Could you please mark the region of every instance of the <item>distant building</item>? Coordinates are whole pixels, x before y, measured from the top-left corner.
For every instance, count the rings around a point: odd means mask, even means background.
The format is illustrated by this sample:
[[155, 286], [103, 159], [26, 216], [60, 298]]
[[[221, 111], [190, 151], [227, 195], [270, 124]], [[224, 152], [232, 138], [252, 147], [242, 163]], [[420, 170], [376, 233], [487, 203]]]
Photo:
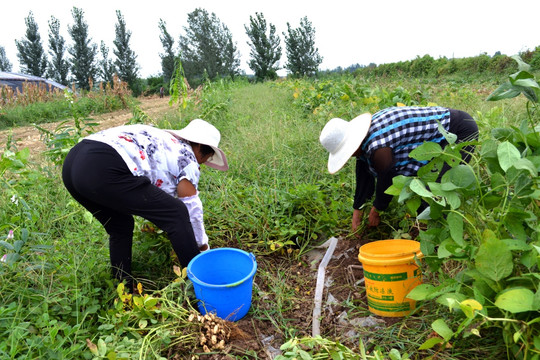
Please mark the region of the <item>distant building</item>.
[[0, 71], [0, 86], [8, 86], [12, 88], [15, 93], [17, 91], [22, 92], [24, 83], [33, 84], [40, 85], [38, 84], [43, 84], [48, 91], [52, 91], [56, 89], [62, 90], [68, 87], [54, 81], [39, 77], [31, 75], [16, 73], [8, 72], [4, 72]]

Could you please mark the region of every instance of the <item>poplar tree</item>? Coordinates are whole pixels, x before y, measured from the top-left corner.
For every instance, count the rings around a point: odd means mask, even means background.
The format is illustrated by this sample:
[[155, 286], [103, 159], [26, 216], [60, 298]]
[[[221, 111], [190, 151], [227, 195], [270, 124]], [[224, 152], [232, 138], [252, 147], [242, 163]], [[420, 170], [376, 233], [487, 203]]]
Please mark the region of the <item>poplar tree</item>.
[[255, 18], [250, 15], [250, 26], [244, 26], [247, 34], [250, 39], [248, 43], [250, 47], [250, 55], [251, 59], [248, 63], [250, 69], [254, 71], [257, 81], [262, 81], [266, 79], [276, 79], [279, 68], [277, 64], [281, 57], [282, 51], [280, 44], [280, 38], [276, 34], [276, 29], [274, 25], [270, 23], [268, 29], [266, 20], [262, 13], [256, 13]]
[[114, 62], [119, 78], [127, 83], [132, 91], [137, 92], [138, 66], [136, 62], [137, 57], [134, 52], [130, 47], [131, 31], [127, 30], [125, 20], [119, 9], [116, 12], [118, 21], [115, 25], [115, 34], [116, 36], [114, 41], [115, 49], [113, 49], [116, 59]]
[[12, 65], [8, 58], [7, 57], [5, 52], [5, 48], [2, 46], [0, 46], [0, 71], [10, 72], [12, 69]]
[[109, 49], [106, 45], [104, 41], [101, 41], [100, 50], [102, 58], [99, 62], [98, 72], [101, 78], [104, 82], [109, 83], [113, 86], [114, 82], [114, 76], [116, 72], [116, 68], [113, 60], [109, 58], [108, 53], [109, 55]]
[[232, 35], [228, 28], [220, 21], [214, 13], [210, 14], [204, 9], [198, 8], [188, 14], [188, 26], [184, 28], [186, 35], [180, 37], [180, 55], [185, 73], [188, 80], [200, 79], [206, 77], [213, 79], [219, 76], [229, 76], [233, 77], [238, 74], [240, 61], [236, 46], [232, 40]]
[[287, 56], [287, 63], [285, 67], [295, 77], [312, 76], [318, 71], [318, 67], [322, 62], [322, 57], [319, 55], [318, 50], [315, 46], [315, 30], [307, 17], [301, 19], [299, 27], [294, 29], [287, 23], [288, 34], [284, 33]]
[[26, 30], [25, 37], [19, 41], [15, 39], [16, 46], [18, 50], [18, 56], [21, 67], [21, 72], [32, 75], [41, 77], [46, 72], [47, 64], [47, 60], [45, 52], [42, 45], [37, 23], [35, 21], [32, 11], [30, 11], [28, 16], [25, 20], [26, 26]]
[[160, 54], [162, 68], [163, 78], [163, 82], [168, 85], [175, 69], [175, 59], [176, 57], [174, 51], [174, 39], [168, 32], [166, 28], [166, 23], [160, 18], [158, 26], [161, 33], [160, 38], [163, 48], [164, 52]]
[[48, 67], [48, 76], [52, 79], [61, 84], [66, 85], [68, 84], [69, 63], [65, 58], [65, 40], [60, 34], [60, 21], [53, 16], [52, 16], [48, 23], [49, 25], [49, 49], [50, 61]]
[[84, 13], [82, 9], [74, 7], [72, 13], [74, 21], [74, 25], [72, 27], [68, 27], [68, 31], [72, 38], [74, 44], [68, 50], [71, 56], [70, 65], [71, 63], [71, 72], [78, 87], [86, 90], [90, 90], [90, 79], [95, 80], [97, 72], [96, 61], [95, 57], [97, 53], [97, 45], [91, 42], [88, 31], [88, 26], [84, 18]]

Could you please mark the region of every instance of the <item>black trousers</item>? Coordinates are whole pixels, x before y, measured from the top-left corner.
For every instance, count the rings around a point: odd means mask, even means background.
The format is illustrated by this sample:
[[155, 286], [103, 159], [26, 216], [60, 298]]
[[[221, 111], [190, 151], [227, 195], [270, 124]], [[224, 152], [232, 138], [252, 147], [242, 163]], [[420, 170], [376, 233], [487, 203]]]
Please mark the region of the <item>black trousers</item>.
[[187, 208], [182, 201], [168, 194], [152, 184], [148, 178], [134, 176], [118, 153], [107, 144], [89, 140], [83, 140], [68, 153], [62, 169], [62, 178], [66, 188], [76, 201], [86, 208], [103, 225], [109, 236], [110, 261], [112, 266], [113, 275], [120, 280], [126, 280], [128, 285], [132, 285], [131, 270], [134, 221], [133, 214], [142, 217], [166, 232], [182, 266], [187, 266], [190, 260], [200, 252], [196, 243]]

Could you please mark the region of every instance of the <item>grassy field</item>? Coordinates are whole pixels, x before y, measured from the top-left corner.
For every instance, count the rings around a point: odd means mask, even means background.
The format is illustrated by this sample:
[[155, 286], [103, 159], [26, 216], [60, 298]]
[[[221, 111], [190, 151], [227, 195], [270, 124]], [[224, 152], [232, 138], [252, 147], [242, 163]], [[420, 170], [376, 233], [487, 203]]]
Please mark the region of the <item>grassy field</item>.
[[[482, 244], [471, 245], [469, 258], [448, 255], [423, 268], [425, 283], [439, 287], [419, 300], [417, 312], [408, 317], [380, 322], [374, 327], [339, 323], [337, 309], [351, 318], [369, 318], [363, 286], [349, 284], [336, 274], [334, 287], [342, 295], [332, 314], [325, 308], [321, 338], [311, 339], [311, 311], [316, 273], [310, 266], [307, 253], [333, 235], [343, 240], [338, 251], [353, 255], [349, 262], [354, 264], [360, 242], [407, 236], [415, 224], [414, 217], [406, 216], [406, 206], [395, 201], [378, 229], [363, 228], [361, 241], [350, 234], [355, 165], [351, 160], [339, 174], [329, 175], [326, 170], [327, 154], [317, 141], [322, 127], [332, 117], [352, 118], [358, 114], [398, 103], [413, 105], [436, 104], [468, 111], [480, 123], [480, 143], [492, 139], [492, 128], [527, 127], [529, 117], [524, 96], [498, 102], [484, 101], [499, 85], [494, 83], [474, 84], [438, 81], [367, 81], [346, 76], [318, 81], [292, 80], [260, 84], [221, 82], [208, 84], [200, 95], [194, 95], [186, 108], [175, 104], [179, 112], [149, 119], [137, 112], [132, 121], [153, 123], [161, 127], [180, 128], [196, 116], [212, 122], [222, 133], [221, 147], [228, 156], [230, 171], [223, 173], [202, 166], [200, 188], [205, 211], [205, 223], [212, 247], [231, 246], [255, 253], [259, 265], [254, 288], [252, 309], [239, 324], [218, 323], [229, 333], [226, 348], [203, 348], [199, 337], [205, 326], [189, 315], [195, 312], [192, 286], [175, 267], [170, 245], [164, 234], [142, 231], [148, 224], [137, 218], [133, 251], [134, 271], [144, 290], [132, 297], [121, 290], [110, 276], [107, 235], [101, 226], [71, 198], [61, 183], [59, 160], [70, 142], [51, 139], [48, 145], [62, 145], [50, 154], [44, 153], [41, 162], [28, 162], [29, 149], [17, 149], [10, 144], [4, 146], [0, 167], [2, 195], [0, 199], [0, 234], [6, 237], [0, 246], [7, 259], [0, 264], [0, 358], [5, 359], [265, 359], [282, 346], [281, 359], [408, 359], [435, 359], [536, 358], [540, 340], [532, 304], [529, 312], [498, 312], [506, 321], [489, 320], [491, 313], [467, 315], [466, 308], [448, 308], [449, 297], [463, 305], [469, 294], [455, 295], [471, 284], [463, 279], [453, 282], [452, 296], [440, 299], [451, 292], [443, 286], [471, 264], [482, 267], [474, 257]], [[523, 205], [532, 229], [526, 229], [527, 250], [538, 244], [538, 200]], [[517, 276], [527, 272], [538, 303], [538, 268], [533, 259], [522, 268], [514, 267]], [[483, 180], [489, 177], [479, 155], [474, 165]], [[81, 133], [63, 131], [63, 138], [76, 142]], [[470, 210], [467, 203], [463, 211], [489, 216], [494, 210]], [[525, 356], [515, 349], [525, 343], [533, 349]], [[497, 285], [510, 287], [511, 279], [497, 279]], [[538, 175], [532, 177], [528, 186], [537, 189]], [[432, 345], [419, 349], [431, 337]], [[487, 295], [483, 308], [491, 306]], [[514, 262], [518, 263], [520, 254], [514, 253]], [[511, 330], [514, 322], [519, 323], [518, 330]], [[504, 342], [500, 336], [514, 336]], [[464, 241], [473, 241], [473, 234]]]

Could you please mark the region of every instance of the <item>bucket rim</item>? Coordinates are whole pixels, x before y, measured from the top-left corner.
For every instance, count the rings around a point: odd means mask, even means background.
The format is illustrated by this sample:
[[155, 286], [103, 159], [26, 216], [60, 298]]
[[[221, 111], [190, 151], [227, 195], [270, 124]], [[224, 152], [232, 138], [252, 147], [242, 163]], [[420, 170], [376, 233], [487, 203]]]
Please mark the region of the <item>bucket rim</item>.
[[[257, 269], [257, 263], [255, 257], [253, 253], [249, 253], [245, 251], [240, 249], [227, 247], [212, 249], [202, 252], [194, 257], [188, 264], [187, 269], [187, 273], [188, 277], [191, 281], [196, 283], [201, 286], [212, 288], [228, 288], [237, 286], [243, 283], [247, 280], [253, 277]], [[252, 261], [253, 265], [250, 273], [243, 278], [233, 283], [223, 285], [219, 284], [213, 284], [207, 283], [197, 278], [193, 273], [191, 269], [194, 262], [199, 258], [210, 253], [215, 252], [219, 252], [222, 251], [230, 251], [240, 253], [249, 257]]]
[[[365, 244], [360, 247], [358, 257], [361, 262], [371, 265], [381, 265], [381, 262], [384, 262], [384, 265], [394, 265], [410, 263], [414, 261], [414, 259], [420, 259], [424, 256], [420, 250], [420, 242], [408, 239], [388, 239], [386, 240], [381, 240], [375, 241]], [[383, 254], [374, 253], [369, 251], [370, 246], [379, 245], [384, 242], [390, 245], [397, 242], [411, 244], [411, 250], [393, 253]]]

